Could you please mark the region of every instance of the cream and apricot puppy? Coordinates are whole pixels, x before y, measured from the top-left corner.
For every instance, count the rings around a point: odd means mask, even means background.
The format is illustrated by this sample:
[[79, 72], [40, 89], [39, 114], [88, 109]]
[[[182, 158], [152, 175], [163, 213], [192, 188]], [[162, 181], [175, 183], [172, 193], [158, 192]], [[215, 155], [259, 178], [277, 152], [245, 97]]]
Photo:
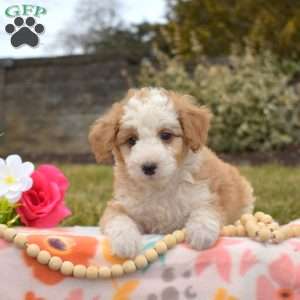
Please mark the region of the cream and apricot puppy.
[[110, 238], [114, 254], [123, 257], [134, 257], [141, 249], [142, 233], [165, 234], [184, 227], [187, 231], [187, 240], [194, 249], [204, 249], [214, 244], [219, 235], [221, 226], [236, 221], [243, 213], [252, 211], [254, 200], [251, 187], [235, 168], [221, 160], [205, 146], [211, 117], [209, 110], [204, 107], [194, 105], [190, 96], [182, 95], [162, 89], [145, 88], [138, 90], [130, 90], [124, 100], [115, 104], [109, 112], [95, 122], [90, 132], [89, 139], [96, 159], [100, 162], [114, 157], [114, 196], [108, 205], [100, 222], [101, 230]]

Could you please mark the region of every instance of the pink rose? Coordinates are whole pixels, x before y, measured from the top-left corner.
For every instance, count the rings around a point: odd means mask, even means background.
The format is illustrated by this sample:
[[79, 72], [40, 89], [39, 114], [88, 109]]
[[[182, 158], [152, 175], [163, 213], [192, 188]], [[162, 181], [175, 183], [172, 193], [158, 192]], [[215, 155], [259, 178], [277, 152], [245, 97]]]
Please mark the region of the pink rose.
[[51, 165], [41, 165], [32, 173], [33, 185], [31, 189], [23, 193], [20, 202], [21, 206], [17, 208], [17, 212], [20, 216], [22, 223], [27, 226], [45, 228], [53, 227], [57, 225], [65, 218], [71, 214], [70, 210], [66, 207], [64, 200], [64, 196], [67, 189], [68, 189], [69, 183], [67, 179], [59, 169]]

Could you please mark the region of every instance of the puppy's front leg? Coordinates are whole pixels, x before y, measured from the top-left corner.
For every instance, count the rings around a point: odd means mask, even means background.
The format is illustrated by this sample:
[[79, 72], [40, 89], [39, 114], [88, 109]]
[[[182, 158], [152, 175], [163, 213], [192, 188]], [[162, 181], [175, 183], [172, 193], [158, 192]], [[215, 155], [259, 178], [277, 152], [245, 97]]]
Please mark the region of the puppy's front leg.
[[200, 250], [208, 248], [212, 246], [216, 241], [220, 235], [221, 221], [220, 215], [217, 212], [210, 208], [200, 208], [200, 209], [193, 211], [190, 216], [186, 224], [187, 242], [195, 249]]
[[108, 236], [111, 243], [112, 249], [113, 254], [122, 257], [128, 257], [133, 258], [138, 254], [142, 247], [142, 236], [140, 232], [136, 223], [128, 216], [123, 212], [115, 208], [108, 206], [105, 211], [100, 221], [100, 226], [103, 233]]

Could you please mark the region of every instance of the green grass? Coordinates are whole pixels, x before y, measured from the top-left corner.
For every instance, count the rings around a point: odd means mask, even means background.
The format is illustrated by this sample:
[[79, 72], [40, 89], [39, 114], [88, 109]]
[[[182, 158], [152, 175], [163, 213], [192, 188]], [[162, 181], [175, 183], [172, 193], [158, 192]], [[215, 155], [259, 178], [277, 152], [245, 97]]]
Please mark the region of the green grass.
[[70, 188], [67, 194], [67, 198], [66, 199], [68, 207], [73, 211], [73, 215], [62, 223], [66, 226], [81, 225], [95, 225], [99, 222], [99, 217], [102, 213], [106, 203], [110, 198], [112, 194], [112, 168], [108, 166], [86, 165], [80, 165], [60, 165], [61, 168], [70, 181]]
[[265, 166], [251, 167], [249, 166], [240, 168], [243, 174], [249, 179], [253, 186], [257, 200], [256, 205], [256, 210], [260, 210], [270, 214], [278, 221], [283, 224], [300, 217], [300, 167], [288, 167], [277, 165], [263, 165]]
[[[256, 210], [261, 210], [272, 215], [278, 222], [285, 223], [296, 218], [300, 218], [300, 168], [285, 167], [278, 165], [264, 165], [262, 166], [244, 166], [240, 167], [241, 171], [250, 181], [253, 185], [257, 199]], [[73, 212], [72, 216], [63, 222], [63, 225], [69, 226], [74, 225], [96, 225], [107, 201], [109, 200], [112, 194], [112, 170], [110, 166], [82, 165], [70, 164], [60, 166], [70, 181], [71, 185], [66, 201]]]

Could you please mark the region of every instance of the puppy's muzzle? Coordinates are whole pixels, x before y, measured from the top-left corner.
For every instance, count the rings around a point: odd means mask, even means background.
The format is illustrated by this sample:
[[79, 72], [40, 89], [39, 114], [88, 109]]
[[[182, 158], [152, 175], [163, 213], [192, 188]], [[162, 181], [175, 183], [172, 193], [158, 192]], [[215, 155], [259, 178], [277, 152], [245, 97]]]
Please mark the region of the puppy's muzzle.
[[145, 175], [150, 176], [155, 174], [157, 168], [157, 164], [153, 163], [146, 163], [144, 164], [143, 164], [141, 168], [142, 168], [142, 170]]

